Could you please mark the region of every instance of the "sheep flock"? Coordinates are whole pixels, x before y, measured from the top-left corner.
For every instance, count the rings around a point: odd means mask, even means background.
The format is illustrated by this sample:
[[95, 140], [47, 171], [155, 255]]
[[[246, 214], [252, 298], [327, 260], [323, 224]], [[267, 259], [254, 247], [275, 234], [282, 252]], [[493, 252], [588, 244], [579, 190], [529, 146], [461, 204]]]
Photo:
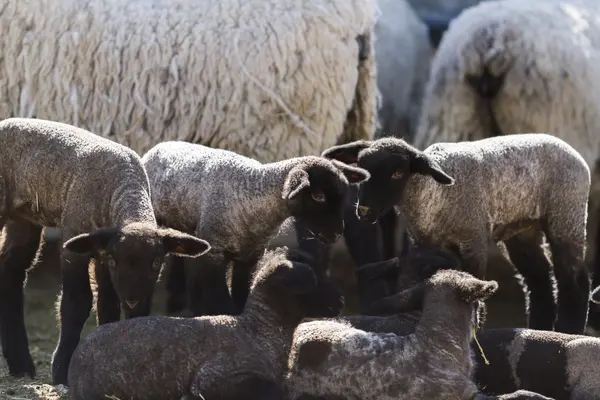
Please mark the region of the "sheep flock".
[[597, 0], [1, 0], [0, 5], [0, 341], [0, 400], [193, 400], [460, 400], [509, 399], [600, 400], [600, 98], [600, 4]]

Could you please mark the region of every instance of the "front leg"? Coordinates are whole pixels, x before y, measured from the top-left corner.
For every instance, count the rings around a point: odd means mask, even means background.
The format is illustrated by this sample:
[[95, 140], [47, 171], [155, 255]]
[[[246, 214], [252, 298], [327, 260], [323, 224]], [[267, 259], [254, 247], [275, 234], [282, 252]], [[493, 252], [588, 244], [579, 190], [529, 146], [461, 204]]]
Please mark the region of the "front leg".
[[234, 315], [235, 309], [226, 281], [226, 275], [228, 260], [222, 252], [215, 251], [210, 251], [199, 258], [187, 261], [193, 265], [190, 282], [190, 306], [194, 316], [205, 315]]
[[100, 325], [121, 320], [120, 319], [121, 313], [120, 302], [117, 294], [113, 286], [109, 271], [106, 263], [101, 260], [94, 260], [95, 279], [97, 288], [96, 309], [97, 321], [97, 325]]
[[90, 257], [63, 250], [61, 256], [62, 290], [60, 297], [59, 315], [60, 331], [59, 341], [52, 358], [52, 381], [54, 385], [67, 384], [68, 368], [72, 355], [79, 342], [83, 327], [91, 311], [93, 298], [89, 278], [88, 269]]
[[489, 241], [485, 240], [472, 239], [472, 238], [467, 241], [461, 242], [459, 245], [459, 253], [462, 264], [462, 269], [479, 279], [485, 279], [487, 266], [488, 246]]
[[237, 315], [242, 313], [249, 295], [249, 291], [251, 283], [251, 277], [256, 265], [258, 261], [258, 257], [243, 261], [234, 261], [232, 272], [231, 287], [231, 292]]

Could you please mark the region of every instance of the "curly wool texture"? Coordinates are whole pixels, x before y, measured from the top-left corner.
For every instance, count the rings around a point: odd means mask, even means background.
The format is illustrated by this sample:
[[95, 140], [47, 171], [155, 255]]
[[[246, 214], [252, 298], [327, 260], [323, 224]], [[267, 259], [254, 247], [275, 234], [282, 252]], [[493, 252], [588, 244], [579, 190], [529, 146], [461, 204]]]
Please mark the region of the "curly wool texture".
[[396, 135], [411, 140], [417, 127], [422, 98], [428, 77], [432, 53], [432, 48], [429, 42], [427, 27], [418, 17], [406, 0], [378, 0], [378, 5], [381, 11], [381, 15], [375, 27], [375, 49], [377, 69], [377, 83], [381, 99], [381, 106], [378, 113], [381, 125], [381, 129], [376, 132], [375, 137], [390, 135]]
[[[4, 58], [0, 74], [0, 116], [32, 116], [74, 124], [129, 146], [141, 155], [160, 141], [183, 140], [231, 150], [267, 162], [319, 152], [336, 143], [342, 135], [353, 140], [372, 136], [376, 120], [376, 79], [374, 54], [370, 45], [367, 59], [359, 63], [357, 36], [364, 35], [369, 43], [376, 16], [374, 0], [321, 0], [317, 2], [278, 1], [140, 0], [127, 1], [117, 0], [26, 0], [6, 2], [0, 10], [0, 24], [4, 27], [0, 47]], [[352, 124], [344, 125], [353, 103], [358, 110]]]
[[[598, 72], [600, 57], [600, 3], [574, 0], [560, 1], [537, 0], [531, 1], [508, 0], [484, 2], [465, 11], [451, 23], [433, 61], [431, 75], [426, 91], [420, 125], [415, 140], [415, 145], [421, 149], [437, 142], [472, 140], [492, 136], [490, 119], [494, 118], [502, 134], [529, 132], [549, 132], [571, 144], [592, 168], [598, 158], [600, 146], [600, 76]], [[466, 81], [468, 75], [480, 77], [486, 68], [493, 77], [504, 77], [504, 82], [498, 93], [490, 102], [491, 113], [486, 109], [484, 101]]]

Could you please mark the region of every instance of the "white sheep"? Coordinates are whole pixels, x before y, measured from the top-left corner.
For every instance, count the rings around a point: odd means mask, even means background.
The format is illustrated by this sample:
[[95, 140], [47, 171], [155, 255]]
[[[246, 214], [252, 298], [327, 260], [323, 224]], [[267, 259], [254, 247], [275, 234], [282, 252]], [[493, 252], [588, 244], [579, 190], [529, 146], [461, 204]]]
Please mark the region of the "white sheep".
[[[491, 136], [524, 132], [548, 132], [566, 141], [583, 156], [593, 174], [589, 208], [587, 260], [598, 270], [600, 263], [598, 228], [600, 220], [600, 184], [598, 164], [600, 157], [600, 58], [600, 3], [595, 1], [575, 0], [554, 1], [542, 0], [507, 0], [503, 1], [487, 1], [466, 10], [452, 22], [433, 60], [430, 78], [426, 91], [419, 128], [413, 144], [422, 149], [434, 143], [473, 140]], [[600, 327], [600, 315], [590, 311], [590, 322], [596, 328]], [[594, 273], [594, 286], [599, 285], [600, 273]], [[535, 263], [533, 257], [527, 262]]]
[[[584, 261], [588, 196], [590, 185], [589, 168], [579, 153], [564, 141], [551, 135], [534, 133], [495, 137], [471, 142], [437, 143], [421, 151], [396, 138], [385, 138], [370, 142], [361, 141], [333, 147], [322, 154], [326, 157], [352, 163], [369, 171], [371, 178], [359, 187], [357, 212], [361, 219], [373, 222], [394, 206], [406, 217], [408, 226], [418, 242], [430, 243], [456, 252], [463, 261], [463, 268], [481, 279], [486, 276], [489, 243], [505, 242], [511, 259], [531, 290], [530, 326], [536, 329], [555, 330], [567, 333], [582, 333], [586, 324], [590, 286], [588, 270]], [[558, 285], [558, 313], [554, 308], [554, 300], [550, 274], [553, 269]], [[545, 255], [540, 242], [545, 234], [552, 254], [553, 268]], [[533, 263], [523, 262], [522, 252], [532, 253]]]
[[377, 12], [375, 0], [320, 0], [311, 2], [255, 0], [244, 1], [180, 0], [169, 1], [153, 0], [24, 0], [7, 2], [0, 13], [0, 24], [3, 28], [0, 52], [4, 56], [0, 82], [0, 117], [19, 116], [43, 118], [80, 126], [125, 145], [142, 154], [163, 140], [183, 140], [231, 150], [267, 162], [319, 152], [345, 138], [351, 140], [372, 137], [376, 121], [376, 76], [372, 37]]

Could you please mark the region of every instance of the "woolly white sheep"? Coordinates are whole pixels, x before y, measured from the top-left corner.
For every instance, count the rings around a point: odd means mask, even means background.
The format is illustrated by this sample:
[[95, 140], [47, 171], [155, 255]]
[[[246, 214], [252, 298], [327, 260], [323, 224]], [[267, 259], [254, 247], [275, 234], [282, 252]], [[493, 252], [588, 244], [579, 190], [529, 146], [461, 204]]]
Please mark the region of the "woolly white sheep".
[[[210, 242], [212, 250], [199, 260], [202, 265], [198, 272], [201, 287], [191, 291], [201, 301], [200, 305], [195, 301], [190, 304], [195, 315], [222, 314], [240, 312], [247, 297], [250, 273], [265, 248], [270, 237], [285, 220], [292, 216], [305, 222], [313, 240], [335, 242], [344, 232], [343, 210], [350, 182], [356, 184], [369, 178], [369, 174], [363, 169], [315, 156], [299, 157], [266, 164], [230, 151], [184, 142], [163, 142], [153, 148], [141, 158], [148, 174], [154, 210], [159, 224], [195, 234]], [[230, 261], [234, 263], [230, 296], [226, 281], [226, 268]]]
[[[561, 139], [545, 134], [518, 134], [467, 142], [434, 144], [422, 152], [397, 138], [386, 138], [371, 142], [362, 141], [334, 147], [323, 153], [325, 157], [353, 163], [369, 171], [371, 178], [360, 186], [357, 213], [362, 220], [373, 221], [394, 206], [406, 217], [409, 229], [418, 242], [430, 243], [457, 252], [465, 270], [481, 278], [485, 278], [489, 243], [506, 242], [511, 259], [531, 290], [530, 326], [536, 329], [555, 330], [567, 333], [582, 333], [586, 324], [590, 286], [587, 267], [584, 261], [588, 194], [590, 186], [590, 172], [581, 155]], [[550, 274], [552, 268], [540, 245], [542, 234], [546, 236], [552, 255], [554, 271], [558, 286], [558, 314], [555, 309]], [[535, 264], [524, 263], [521, 254], [524, 250], [535, 254]]]
[[315, 305], [327, 301], [328, 292], [322, 290], [311, 267], [301, 255], [280, 248], [265, 253], [257, 267], [246, 307], [240, 316], [216, 316], [193, 318], [142, 317], [101, 326], [83, 339], [74, 354], [69, 371], [69, 387], [72, 400], [103, 399], [110, 395], [125, 399], [179, 399], [183, 396], [196, 399], [276, 399], [287, 367], [287, 360], [296, 327]]
[[184, 0], [93, 0], [83, 3], [79, 0], [24, 0], [7, 3], [0, 14], [0, 26], [4, 27], [0, 51], [4, 58], [0, 82], [0, 117], [19, 116], [45, 118], [80, 126], [128, 146], [141, 155], [163, 140], [183, 140], [231, 150], [267, 162], [319, 152], [339, 141], [370, 138], [376, 128], [376, 76], [372, 34], [376, 19], [376, 0], [319, 0], [310, 2], [257, 0], [240, 1]]
[[402, 336], [386, 333], [371, 333], [352, 328], [348, 323], [333, 321], [314, 321], [301, 324], [296, 330], [289, 360], [289, 371], [286, 378], [286, 389], [291, 400], [308, 397], [376, 399], [380, 400], [404, 398], [415, 399], [459, 399], [488, 398], [477, 394], [478, 390], [471, 378], [473, 364], [469, 346], [474, 328], [475, 304], [493, 294], [498, 287], [495, 281], [481, 281], [466, 273], [454, 270], [441, 270], [425, 283], [396, 295], [397, 304], [401, 302], [400, 295], [409, 309], [415, 297], [424, 298], [423, 314], [413, 334]]
[[27, 269], [35, 257], [43, 226], [62, 227], [64, 248], [61, 255], [62, 287], [59, 309], [60, 337], [52, 362], [53, 384], [66, 384], [68, 365], [92, 306], [92, 295], [88, 266], [91, 256], [95, 259], [95, 280], [98, 286], [97, 311], [98, 324], [119, 320], [122, 306], [126, 318], [149, 314], [154, 287], [165, 255], [169, 253], [180, 256], [198, 257], [210, 249], [208, 242], [175, 230], [158, 228], [152, 207], [148, 178], [138, 155], [126, 147], [79, 128], [61, 123], [37, 119], [10, 118], [0, 122], [1, 161], [0, 166], [0, 223], [5, 229], [5, 237], [0, 254], [0, 324], [3, 352], [11, 375], [35, 375], [35, 368], [29, 352], [27, 335], [24, 323], [23, 288]]
[[[419, 128], [413, 144], [421, 149], [437, 142], [452, 142], [525, 132], [548, 132], [566, 141], [580, 153], [592, 171], [593, 185], [591, 189], [587, 232], [588, 248], [586, 259], [600, 272], [600, 239], [598, 235], [600, 218], [600, 171], [598, 167], [600, 159], [600, 60], [600, 2], [581, 0], [550, 1], [546, 0], [506, 0], [502, 1], [487, 1], [466, 10], [452, 22], [435, 56], [425, 96]], [[589, 322], [600, 328], [600, 316], [592, 305]], [[600, 274], [594, 273], [594, 287], [599, 284]], [[533, 264], [537, 255], [531, 255], [528, 263]]]

